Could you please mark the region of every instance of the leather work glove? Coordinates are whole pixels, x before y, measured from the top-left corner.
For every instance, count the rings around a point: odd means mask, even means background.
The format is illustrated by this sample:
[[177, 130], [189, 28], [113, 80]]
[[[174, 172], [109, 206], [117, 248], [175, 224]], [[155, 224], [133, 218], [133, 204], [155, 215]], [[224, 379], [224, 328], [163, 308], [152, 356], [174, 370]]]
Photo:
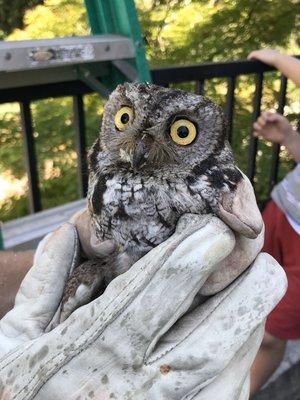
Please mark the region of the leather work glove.
[[[207, 285], [208, 291], [217, 289], [207, 279], [228, 264], [228, 259], [238, 264], [234, 257], [240, 257], [240, 250], [235, 247], [239, 242], [231, 230], [219, 219], [210, 215], [204, 216], [187, 215], [182, 217], [174, 234], [166, 241], [152, 250], [126, 272], [112, 281], [101, 296], [90, 303], [77, 309], [70, 317], [53, 329], [46, 333], [60, 303], [65, 283], [71, 271], [77, 263], [80, 249], [77, 231], [72, 223], [65, 224], [41, 242], [35, 256], [34, 264], [21, 285], [14, 308], [0, 321], [0, 400], [38, 399], [43, 400], [66, 399], [78, 400], [89, 399], [115, 399], [156, 400], [185, 399], [244, 400], [248, 398], [248, 381], [249, 369], [262, 339], [264, 320], [286, 291], [286, 280], [283, 270], [272, 257], [266, 254], [260, 254], [248, 269], [228, 287], [192, 309], [191, 305], [199, 291]], [[249, 258], [255, 258], [262, 239], [253, 239]]]

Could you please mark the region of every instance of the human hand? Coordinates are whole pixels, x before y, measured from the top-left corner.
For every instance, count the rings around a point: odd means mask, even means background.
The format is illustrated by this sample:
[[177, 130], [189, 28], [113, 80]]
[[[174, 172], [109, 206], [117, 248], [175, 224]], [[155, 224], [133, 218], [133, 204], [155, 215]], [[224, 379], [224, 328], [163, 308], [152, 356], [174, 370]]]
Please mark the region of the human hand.
[[253, 125], [254, 130], [253, 135], [257, 137], [260, 136], [267, 140], [284, 145], [289, 139], [290, 135], [294, 134], [295, 132], [293, 128], [285, 117], [279, 114], [275, 113], [267, 112], [263, 112], [257, 120]]
[[255, 59], [270, 65], [274, 67], [279, 71], [286, 77], [290, 79], [294, 82], [296, 86], [300, 87], [300, 73], [299, 75], [300, 67], [300, 60], [295, 57], [279, 53], [279, 52], [273, 49], [264, 49], [258, 50], [252, 52], [248, 55], [248, 59]]
[[250, 366], [261, 341], [263, 320], [284, 294], [286, 283], [283, 271], [270, 256], [261, 254], [249, 270], [229, 287], [180, 319], [189, 308], [195, 296], [216, 268], [222, 269], [222, 260], [231, 255], [235, 245], [235, 238], [231, 230], [216, 217], [208, 216], [185, 216], [178, 226], [175, 234], [140, 260], [128, 271], [111, 282], [104, 294], [89, 304], [76, 310], [68, 319], [49, 333], [45, 333], [59, 305], [65, 282], [78, 260], [79, 247], [76, 230], [72, 224], [66, 224], [41, 243], [35, 257], [34, 265], [23, 282], [13, 310], [0, 322], [1, 374], [0, 392], [5, 400], [23, 400], [31, 398], [47, 400], [58, 398], [72, 399], [89, 397], [96, 399], [122, 398], [126, 395], [135, 399], [211, 399], [233, 400], [247, 399], [247, 377]]
[[278, 58], [280, 57], [280, 53], [276, 50], [269, 48], [265, 48], [267, 49], [262, 49], [253, 51], [249, 54], [247, 58], [251, 60], [258, 60], [265, 63], [266, 64], [276, 67], [277, 65]]

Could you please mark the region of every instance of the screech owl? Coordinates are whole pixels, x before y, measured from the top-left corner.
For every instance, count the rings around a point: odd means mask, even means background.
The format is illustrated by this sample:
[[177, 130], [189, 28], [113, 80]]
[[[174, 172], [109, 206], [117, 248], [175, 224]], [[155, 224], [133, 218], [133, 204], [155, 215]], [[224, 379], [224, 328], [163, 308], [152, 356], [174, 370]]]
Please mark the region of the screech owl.
[[240, 222], [236, 216], [232, 219], [227, 217], [229, 210], [224, 210], [224, 199], [235, 191], [243, 176], [235, 165], [231, 149], [226, 139], [226, 121], [221, 108], [205, 97], [176, 89], [165, 88], [150, 84], [136, 83], [119, 85], [112, 93], [105, 107], [100, 135], [89, 152], [89, 170], [88, 207], [96, 234], [100, 241], [113, 240], [117, 246], [117, 250], [109, 263], [109, 280], [129, 269], [136, 261], [153, 248], [164, 241], [174, 232], [178, 219], [185, 213], [201, 214], [212, 213], [219, 216], [235, 230], [240, 231], [249, 237], [256, 237], [261, 228], [248, 226]]

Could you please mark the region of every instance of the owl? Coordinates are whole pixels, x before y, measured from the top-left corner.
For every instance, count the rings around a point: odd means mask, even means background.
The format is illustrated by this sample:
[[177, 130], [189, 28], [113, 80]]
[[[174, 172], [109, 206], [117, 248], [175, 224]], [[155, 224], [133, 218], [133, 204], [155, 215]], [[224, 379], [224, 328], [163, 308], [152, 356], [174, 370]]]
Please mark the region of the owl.
[[167, 239], [174, 231], [180, 216], [187, 213], [200, 214], [211, 213], [220, 217], [234, 229], [250, 237], [256, 237], [262, 227], [245, 226], [235, 218], [227, 218], [228, 212], [224, 212], [224, 199], [236, 191], [238, 184], [245, 178], [236, 166], [231, 149], [226, 139], [226, 120], [221, 108], [205, 97], [176, 89], [165, 88], [146, 83], [126, 83], [119, 86], [112, 92], [104, 110], [101, 131], [89, 153], [89, 171], [88, 207], [93, 227], [99, 241], [112, 240], [116, 245], [116, 252], [107, 260], [94, 260], [84, 263], [81, 268], [76, 269], [63, 300], [67, 315], [72, 308], [70, 299], [76, 295], [76, 291], [82, 282], [86, 285], [92, 285], [94, 275], [96, 279], [104, 271], [107, 282], [130, 268], [135, 262], [152, 249]]

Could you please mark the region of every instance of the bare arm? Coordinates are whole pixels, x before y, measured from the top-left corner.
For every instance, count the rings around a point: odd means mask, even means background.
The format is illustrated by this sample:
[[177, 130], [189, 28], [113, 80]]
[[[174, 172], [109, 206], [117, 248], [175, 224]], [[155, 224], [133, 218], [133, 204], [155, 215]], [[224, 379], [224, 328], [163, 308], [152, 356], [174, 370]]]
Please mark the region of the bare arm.
[[19, 288], [21, 282], [31, 266], [33, 261], [33, 251], [18, 252], [6, 251], [1, 251], [0, 254], [0, 319], [13, 307], [16, 295]]
[[283, 143], [282, 143], [293, 157], [296, 162], [299, 163], [300, 163], [300, 136], [299, 132], [295, 131], [293, 131], [293, 133], [287, 137]]
[[297, 59], [293, 57], [287, 55], [279, 54], [278, 58], [277, 58], [275, 67], [280, 71], [282, 72], [282, 74], [291, 79], [296, 85], [296, 86], [300, 87], [300, 60]]
[[281, 73], [294, 82], [296, 86], [300, 87], [300, 60], [290, 56], [282, 54], [274, 49], [262, 49], [254, 51], [249, 54], [248, 59], [255, 59], [277, 68]]

